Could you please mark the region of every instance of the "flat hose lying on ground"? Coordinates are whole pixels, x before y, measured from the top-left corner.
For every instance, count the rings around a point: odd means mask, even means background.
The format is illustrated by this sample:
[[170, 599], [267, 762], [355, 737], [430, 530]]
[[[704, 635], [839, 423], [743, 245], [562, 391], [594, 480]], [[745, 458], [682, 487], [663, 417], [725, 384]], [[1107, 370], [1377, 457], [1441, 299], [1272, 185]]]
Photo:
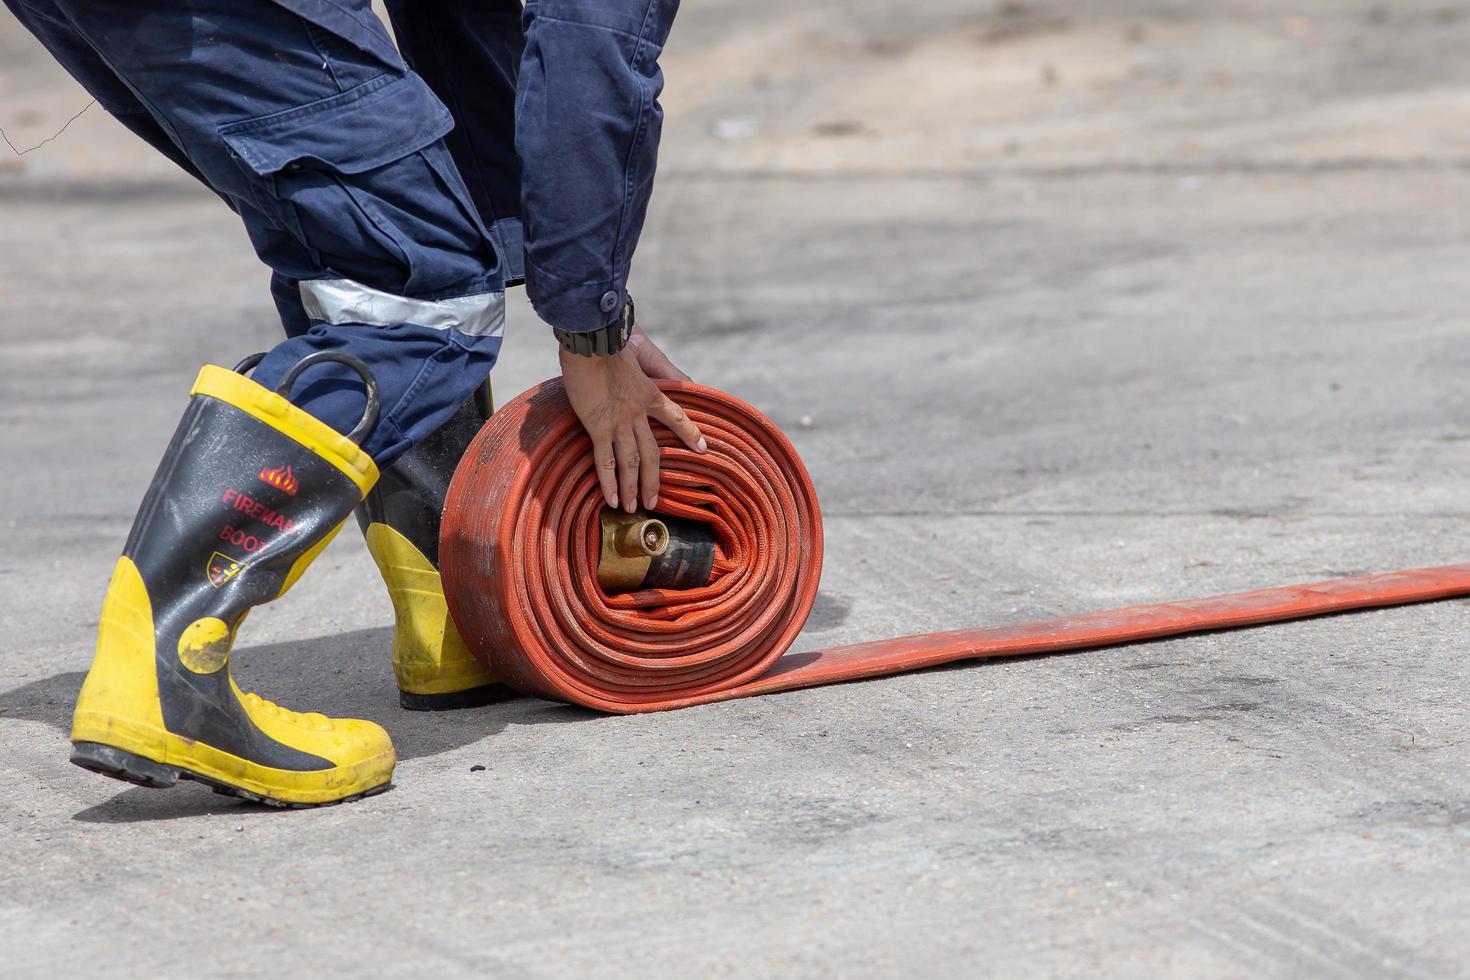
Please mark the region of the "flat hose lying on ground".
[[441, 563], [450, 611], [471, 651], [509, 684], [527, 693], [614, 713], [657, 711], [824, 684], [889, 675], [961, 660], [1060, 652], [1470, 594], [1470, 564], [1403, 571], [1061, 617], [1032, 623], [957, 630], [788, 654], [816, 598], [822, 558], [822, 525], [814, 488], [791, 444], [769, 420], [741, 401], [717, 390], [687, 383], [661, 385], [699, 426], [710, 448], [703, 456], [684, 449], [666, 429], [655, 427], [663, 453], [659, 514], [703, 521], [714, 529], [720, 548], [710, 585], [697, 589], [605, 595], [596, 580], [601, 502], [588, 439], [571, 410], [559, 380], [525, 392], [496, 412], [472, 443], [450, 486], [442, 526]]

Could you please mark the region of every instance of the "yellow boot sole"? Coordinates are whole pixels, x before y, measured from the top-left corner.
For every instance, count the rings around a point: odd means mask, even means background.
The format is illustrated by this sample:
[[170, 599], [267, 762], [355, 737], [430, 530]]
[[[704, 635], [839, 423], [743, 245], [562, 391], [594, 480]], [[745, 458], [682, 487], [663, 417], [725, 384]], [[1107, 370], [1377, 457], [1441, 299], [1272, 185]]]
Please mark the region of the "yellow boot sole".
[[[280, 778], [301, 775], [255, 766], [245, 760], [236, 760], [242, 766], [249, 766], [276, 775], [269, 784], [251, 779], [246, 785], [224, 780], [219, 773], [212, 774], [176, 765], [164, 764], [112, 746], [91, 742], [74, 742], [70, 759], [72, 763], [86, 770], [126, 782], [150, 788], [169, 788], [182, 779], [194, 780], [208, 786], [215, 792], [274, 807], [300, 809], [351, 802], [386, 791], [391, 786], [392, 754], [386, 758], [386, 774], [382, 782], [350, 795], [318, 800], [299, 798], [315, 795], [311, 793], [291, 794], [283, 793], [277, 788]], [[381, 764], [383, 760], [368, 760]]]

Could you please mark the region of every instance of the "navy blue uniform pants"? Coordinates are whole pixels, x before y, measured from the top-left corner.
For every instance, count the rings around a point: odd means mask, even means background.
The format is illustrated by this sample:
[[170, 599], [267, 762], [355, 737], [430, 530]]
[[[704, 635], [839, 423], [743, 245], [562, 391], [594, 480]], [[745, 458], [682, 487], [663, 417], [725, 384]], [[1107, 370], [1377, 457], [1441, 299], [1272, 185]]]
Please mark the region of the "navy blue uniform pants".
[[[342, 350], [366, 362], [378, 380], [384, 412], [363, 446], [383, 466], [435, 429], [484, 381], [500, 349], [506, 283], [519, 280], [521, 255], [514, 134], [515, 75], [521, 49], [519, 0], [399, 0], [389, 5], [402, 54], [363, 0], [4, 0], [16, 16], [111, 114], [212, 189], [239, 215], [260, 258], [271, 268], [271, 290], [288, 336], [255, 369], [255, 380], [271, 388], [299, 358], [318, 350]], [[332, 363], [309, 371], [296, 385], [292, 400], [343, 433], [353, 428], [362, 407], [361, 385], [353, 374]]]

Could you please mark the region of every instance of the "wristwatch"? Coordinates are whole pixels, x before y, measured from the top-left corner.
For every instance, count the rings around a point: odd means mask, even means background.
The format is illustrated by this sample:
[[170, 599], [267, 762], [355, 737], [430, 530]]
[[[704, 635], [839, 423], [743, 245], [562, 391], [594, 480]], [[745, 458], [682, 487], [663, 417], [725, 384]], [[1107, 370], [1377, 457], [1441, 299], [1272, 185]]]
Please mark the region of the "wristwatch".
[[635, 320], [634, 305], [631, 295], [628, 295], [620, 317], [617, 321], [602, 328], [586, 332], [572, 332], [553, 327], [553, 334], [564, 349], [575, 354], [591, 357], [616, 354], [625, 347], [631, 335]]

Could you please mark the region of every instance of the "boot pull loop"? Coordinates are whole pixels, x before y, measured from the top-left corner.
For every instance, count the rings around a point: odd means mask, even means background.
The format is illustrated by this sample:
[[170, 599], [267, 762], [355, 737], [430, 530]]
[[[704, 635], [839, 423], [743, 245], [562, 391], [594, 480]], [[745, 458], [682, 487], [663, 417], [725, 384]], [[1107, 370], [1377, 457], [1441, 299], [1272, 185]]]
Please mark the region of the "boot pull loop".
[[[276, 394], [287, 398], [294, 383], [303, 371], [315, 365], [327, 362], [342, 363], [357, 373], [364, 383], [366, 403], [360, 422], [346, 435], [348, 439], [358, 446], [375, 426], [380, 413], [380, 400], [378, 386], [375, 378], [365, 363], [353, 356], [339, 351], [318, 351], [301, 359], [287, 372], [275, 390]], [[263, 355], [254, 355], [241, 362], [242, 366], [253, 367]]]
[[236, 373], [244, 375], [253, 370], [263, 359], [267, 355], [263, 352], [250, 355], [239, 362], [232, 370]]

